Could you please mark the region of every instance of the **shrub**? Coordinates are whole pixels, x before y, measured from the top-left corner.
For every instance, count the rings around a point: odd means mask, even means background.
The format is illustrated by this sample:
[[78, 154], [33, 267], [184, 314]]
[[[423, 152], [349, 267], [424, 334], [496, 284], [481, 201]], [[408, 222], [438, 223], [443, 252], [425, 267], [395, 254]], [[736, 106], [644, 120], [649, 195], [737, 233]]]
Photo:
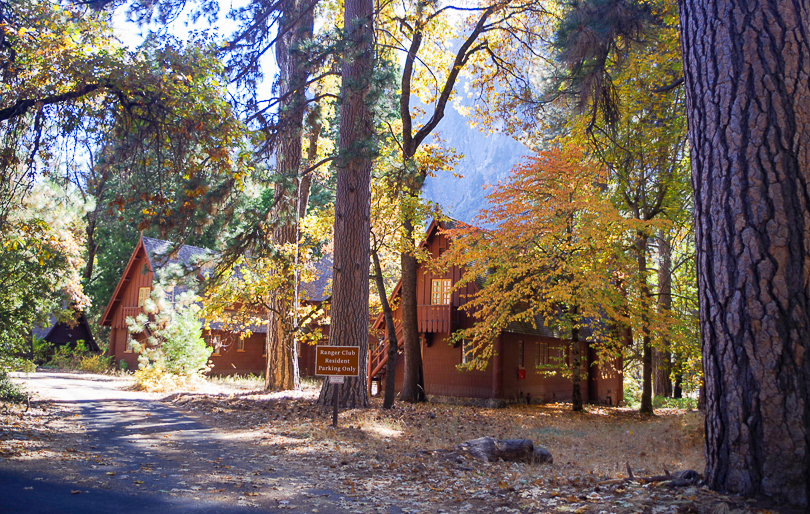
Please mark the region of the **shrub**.
[[67, 345], [60, 346], [56, 348], [51, 359], [48, 363], [49, 366], [55, 367], [61, 369], [66, 369], [70, 370], [77, 369], [82, 356], [86, 351], [83, 342], [78, 342], [75, 349], [72, 349]]
[[27, 401], [27, 394], [21, 387], [11, 381], [5, 370], [0, 370], [0, 401], [15, 403], [22, 403]]
[[164, 339], [162, 347], [164, 352], [166, 369], [171, 373], [184, 376], [199, 374], [207, 370], [207, 362], [213, 350], [205, 343], [202, 334], [202, 327], [198, 317], [199, 309], [196, 305], [176, 311], [173, 321], [167, 327], [163, 335]]
[[84, 342], [80, 340], [77, 343], [75, 348], [71, 349], [68, 345], [64, 345], [57, 348], [48, 364], [59, 369], [84, 371], [95, 373], [106, 373], [110, 371], [112, 366], [112, 357], [106, 357], [100, 354], [93, 353], [88, 350]]
[[654, 408], [665, 408], [682, 409], [686, 410], [691, 409], [697, 409], [697, 399], [693, 398], [672, 398], [661, 396], [656, 396], [653, 401]]
[[155, 391], [163, 391], [186, 385], [209, 370], [208, 362], [212, 349], [207, 346], [202, 336], [202, 324], [199, 319], [199, 306], [194, 303], [194, 296], [187, 293], [179, 296], [175, 305], [167, 301], [162, 287], [156, 286], [144, 307], [145, 313], [134, 319], [128, 318], [127, 322], [130, 332], [135, 333], [143, 332], [148, 324], [151, 334], [145, 345], [137, 344], [139, 367], [135, 374], [136, 384], [139, 388]]
[[34, 336], [33, 347], [33, 360], [35, 364], [44, 364], [49, 361], [54, 351], [52, 343]]
[[100, 354], [89, 354], [81, 357], [78, 363], [78, 369], [82, 371], [101, 374], [109, 372], [111, 370], [113, 358], [112, 356], [104, 356]]

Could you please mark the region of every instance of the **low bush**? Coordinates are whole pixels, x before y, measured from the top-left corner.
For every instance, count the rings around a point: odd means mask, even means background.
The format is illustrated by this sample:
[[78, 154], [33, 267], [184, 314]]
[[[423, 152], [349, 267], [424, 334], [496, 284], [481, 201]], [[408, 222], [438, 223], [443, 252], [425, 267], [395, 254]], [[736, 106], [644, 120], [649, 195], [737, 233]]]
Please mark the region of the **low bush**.
[[61, 346], [56, 348], [47, 366], [55, 367], [61, 369], [77, 369], [78, 363], [80, 359], [80, 355], [86, 350], [83, 343], [79, 342], [74, 350], [67, 345]]
[[697, 399], [693, 398], [672, 398], [661, 396], [656, 396], [653, 401], [654, 408], [668, 408], [689, 410], [690, 409], [697, 409]]
[[11, 381], [6, 371], [0, 370], [0, 401], [14, 403], [23, 403], [27, 401], [27, 394], [21, 387]]
[[48, 364], [50, 366], [66, 370], [75, 370], [96, 373], [107, 373], [111, 371], [113, 358], [90, 352], [83, 341], [78, 341], [75, 348], [71, 349], [68, 345], [64, 345], [57, 348]]
[[54, 352], [52, 343], [34, 336], [33, 347], [33, 360], [35, 364], [41, 365], [47, 363], [52, 356]]
[[137, 369], [134, 374], [136, 389], [154, 392], [168, 392], [180, 389], [195, 389], [201, 379], [199, 376], [191, 376], [179, 375], [168, 372], [163, 368], [151, 367]]
[[148, 326], [150, 334], [145, 343], [135, 343], [135, 349], [138, 353], [139, 368], [135, 373], [136, 387], [146, 390], [160, 392], [187, 386], [199, 380], [211, 368], [208, 361], [213, 349], [207, 346], [202, 336], [202, 325], [199, 319], [199, 306], [194, 303], [195, 296], [187, 292], [178, 296], [175, 303], [167, 302], [163, 288], [158, 286], [153, 290], [151, 298], [144, 303], [144, 313], [134, 319], [130, 318], [126, 320], [130, 333], [143, 333]]
[[78, 363], [78, 370], [100, 374], [108, 373], [112, 369], [113, 357], [111, 356], [106, 356], [99, 354], [89, 354], [82, 357], [81, 358]]

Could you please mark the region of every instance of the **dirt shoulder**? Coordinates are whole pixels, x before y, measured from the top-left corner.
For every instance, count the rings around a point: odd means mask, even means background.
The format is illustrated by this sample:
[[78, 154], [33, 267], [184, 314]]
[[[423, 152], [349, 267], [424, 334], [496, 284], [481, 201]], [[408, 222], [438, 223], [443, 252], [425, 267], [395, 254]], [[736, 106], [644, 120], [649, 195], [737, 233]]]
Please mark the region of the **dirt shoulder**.
[[[516, 406], [502, 410], [431, 404], [401, 405], [384, 412], [375, 399], [371, 409], [343, 411], [338, 430], [331, 428], [330, 410], [316, 405], [317, 390], [313, 387], [297, 393], [274, 393], [222, 389], [157, 396], [127, 391], [122, 381], [85, 377], [101, 400], [81, 399], [86, 392], [58, 392], [36, 399], [26, 413], [19, 407], [8, 407], [0, 419], [0, 456], [3, 469], [29, 473], [46, 467], [65, 481], [100, 488], [123, 488], [131, 494], [152, 494], [174, 499], [269, 511], [279, 509], [313, 512], [415, 512], [526, 513], [540, 512], [615, 513], [646, 512], [657, 513], [789, 512], [718, 494], [697, 485], [670, 488], [668, 483], [626, 480], [628, 465], [636, 478], [689, 469], [703, 470], [702, 419], [697, 412], [663, 411], [651, 419], [626, 410], [594, 408], [584, 413], [571, 413], [566, 405]], [[553, 453], [554, 464], [486, 463], [466, 456], [447, 458], [459, 442], [484, 436], [506, 439], [528, 438]], [[76, 389], [81, 383], [75, 380], [65, 387]], [[72, 400], [58, 397], [79, 394]]]

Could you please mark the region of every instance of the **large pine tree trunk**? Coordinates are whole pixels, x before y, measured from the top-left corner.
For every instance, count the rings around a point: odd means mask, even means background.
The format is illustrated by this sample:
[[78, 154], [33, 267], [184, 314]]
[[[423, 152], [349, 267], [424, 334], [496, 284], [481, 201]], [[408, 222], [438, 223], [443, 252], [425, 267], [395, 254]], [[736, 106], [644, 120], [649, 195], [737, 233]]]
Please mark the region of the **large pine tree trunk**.
[[[273, 244], [280, 245], [298, 242], [298, 233], [299, 175], [302, 151], [303, 120], [306, 107], [306, 83], [309, 71], [306, 53], [301, 46], [312, 38], [314, 27], [314, 14], [310, 1], [290, 0], [284, 4], [280, 25], [281, 36], [276, 40], [276, 57], [279, 67], [279, 85], [280, 101], [276, 158], [277, 173], [278, 177], [274, 193], [275, 205], [271, 216], [275, 227], [272, 236]], [[300, 389], [300, 373], [298, 365], [296, 340], [292, 332], [294, 323], [289, 323], [288, 315], [294, 309], [286, 290], [272, 299], [272, 307], [268, 316], [267, 355], [265, 386], [268, 390]]]
[[[672, 304], [671, 245], [667, 234], [662, 229], [658, 234], [659, 254], [658, 285], [658, 306], [660, 313], [670, 312]], [[668, 340], [664, 340], [662, 348], [654, 348], [652, 353], [654, 377], [653, 392], [657, 395], [668, 397], [672, 397], [672, 383], [671, 378], [672, 358]]]
[[810, 345], [810, 99], [810, 3], [806, 0], [680, 0], [695, 202], [699, 292], [706, 395], [706, 479], [711, 488], [749, 495], [764, 495], [799, 505], [810, 504]]
[[[337, 164], [336, 198], [335, 203], [333, 301], [329, 342], [333, 345], [360, 346], [359, 376], [348, 380], [341, 387], [340, 404], [348, 408], [368, 407], [367, 380], [368, 367], [370, 218], [370, 186], [372, 159], [369, 149], [373, 134], [373, 117], [367, 97], [370, 90], [373, 67], [373, 2], [369, 0], [346, 0], [344, 11], [346, 53], [343, 57], [339, 138], [339, 156]], [[331, 404], [334, 387], [325, 380], [318, 402], [325, 405]]]
[[[403, 401], [414, 403], [426, 400], [422, 369], [422, 350], [418, 332], [417, 276], [418, 261], [412, 253], [403, 252], [401, 256], [401, 271], [402, 275], [401, 298], [404, 361], [403, 384], [400, 396]], [[410, 220], [406, 219], [404, 225], [404, 231], [407, 244], [412, 244], [414, 228]]]

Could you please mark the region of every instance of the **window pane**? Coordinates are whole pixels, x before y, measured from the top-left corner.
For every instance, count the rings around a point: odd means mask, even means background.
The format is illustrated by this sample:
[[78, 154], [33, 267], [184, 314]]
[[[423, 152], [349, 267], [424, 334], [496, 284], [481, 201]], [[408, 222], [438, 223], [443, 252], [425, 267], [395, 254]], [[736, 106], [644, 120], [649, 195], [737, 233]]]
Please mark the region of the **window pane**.
[[451, 279], [433, 279], [431, 283], [431, 304], [438, 305], [449, 305], [451, 302]]
[[451, 302], [451, 279], [442, 279], [442, 294], [443, 304], [449, 305]]
[[148, 287], [141, 287], [143, 288], [139, 288], [138, 301], [138, 307], [142, 307], [149, 296], [150, 294], [150, 290], [152, 290]]
[[525, 350], [524, 342], [520, 340], [519, 344], [518, 355], [518, 365], [521, 369], [525, 367], [525, 354], [524, 350]]

